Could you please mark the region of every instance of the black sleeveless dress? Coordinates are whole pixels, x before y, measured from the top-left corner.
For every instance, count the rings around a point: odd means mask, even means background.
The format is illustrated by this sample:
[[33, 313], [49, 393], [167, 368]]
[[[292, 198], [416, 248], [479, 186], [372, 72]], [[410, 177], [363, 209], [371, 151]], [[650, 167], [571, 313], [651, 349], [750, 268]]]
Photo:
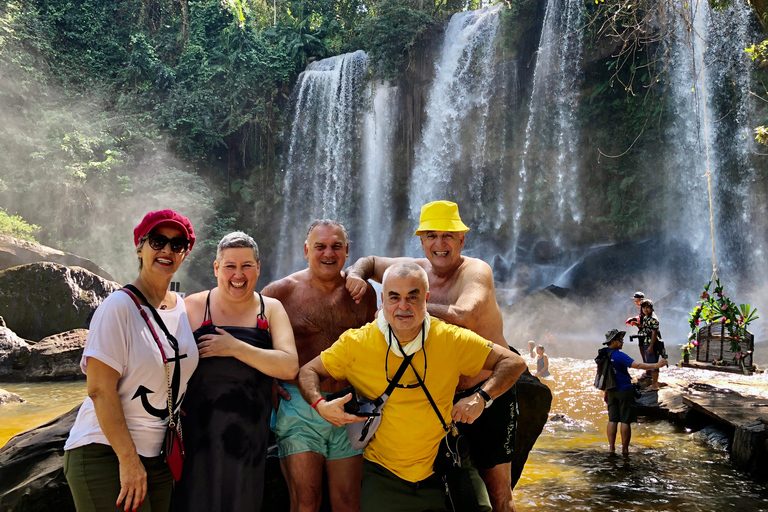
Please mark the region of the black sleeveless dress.
[[[180, 512], [203, 512], [260, 511], [262, 505], [271, 405], [271, 392], [272, 378], [232, 357], [201, 358], [188, 386], [182, 408], [186, 414], [182, 421], [183, 437], [186, 453], [182, 479], [177, 483], [174, 495], [175, 511]], [[272, 341], [264, 311], [264, 300], [259, 293], [261, 305], [257, 327], [220, 327], [238, 339], [258, 348], [272, 349]], [[218, 334], [210, 316], [210, 295], [209, 291], [203, 325], [194, 332], [195, 341], [205, 334]]]

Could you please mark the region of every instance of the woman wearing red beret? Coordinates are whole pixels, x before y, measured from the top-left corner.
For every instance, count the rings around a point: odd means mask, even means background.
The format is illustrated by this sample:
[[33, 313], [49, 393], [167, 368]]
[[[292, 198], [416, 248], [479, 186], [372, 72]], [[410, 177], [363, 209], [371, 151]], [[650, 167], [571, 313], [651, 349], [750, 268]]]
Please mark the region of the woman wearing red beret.
[[123, 510], [165, 512], [169, 511], [173, 480], [168, 465], [160, 453], [169, 423], [169, 408], [173, 410], [175, 423], [179, 421], [178, 412], [188, 381], [198, 364], [198, 353], [181, 296], [168, 290], [172, 277], [194, 245], [195, 235], [190, 220], [172, 210], [149, 212], [134, 230], [134, 242], [139, 262], [139, 276], [127, 288], [112, 294], [99, 306], [93, 317], [80, 367], [87, 375], [88, 396], [82, 405], [65, 447], [64, 470], [78, 511]]

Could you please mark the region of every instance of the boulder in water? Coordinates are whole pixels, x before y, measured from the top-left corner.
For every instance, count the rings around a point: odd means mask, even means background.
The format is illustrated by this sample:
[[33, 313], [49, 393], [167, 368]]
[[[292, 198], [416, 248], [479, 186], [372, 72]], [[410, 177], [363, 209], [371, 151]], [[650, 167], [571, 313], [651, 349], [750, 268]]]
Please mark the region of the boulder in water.
[[31, 345], [19, 337], [10, 329], [4, 326], [0, 328], [0, 379], [7, 380], [24, 380], [23, 375], [23, 370], [28, 363], [31, 350]]
[[75, 329], [66, 332], [50, 336], [33, 345], [30, 352], [29, 361], [24, 371], [27, 380], [44, 380], [68, 378], [85, 378], [80, 368], [80, 362], [88, 333], [87, 329]]
[[94, 310], [105, 298], [119, 287], [117, 283], [108, 281], [85, 269], [77, 267], [68, 267], [54, 263], [43, 262], [23, 265], [0, 271], [0, 313], [5, 318], [7, 325], [21, 337], [34, 340], [39, 340], [45, 337], [73, 329], [86, 328]]
[[4, 512], [26, 512], [56, 510], [58, 512], [76, 512], [70, 491], [63, 473], [63, 448], [80, 406], [71, 411], [41, 426], [13, 437], [0, 451], [0, 509]]
[[91, 261], [85, 258], [36, 243], [19, 239], [6, 235], [0, 235], [0, 270], [30, 263], [46, 261], [68, 266], [75, 266], [84, 268], [109, 281], [115, 281], [105, 270]]
[[25, 401], [21, 396], [16, 393], [10, 392], [4, 389], [0, 389], [0, 405], [3, 405], [13, 403], [24, 403]]

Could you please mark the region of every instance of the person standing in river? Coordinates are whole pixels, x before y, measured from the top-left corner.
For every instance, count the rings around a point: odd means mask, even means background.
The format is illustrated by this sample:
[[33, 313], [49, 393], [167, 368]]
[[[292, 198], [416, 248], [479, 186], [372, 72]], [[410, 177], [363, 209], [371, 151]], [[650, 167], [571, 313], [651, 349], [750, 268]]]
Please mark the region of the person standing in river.
[[606, 429], [610, 453], [615, 453], [615, 443], [620, 424], [623, 455], [628, 455], [631, 436], [631, 423], [637, 422], [637, 409], [632, 382], [628, 371], [629, 367], [639, 369], [656, 370], [667, 365], [667, 361], [663, 358], [656, 363], [642, 363], [636, 362], [621, 350], [626, 332], [613, 329], [605, 334], [607, 350], [616, 374], [617, 388], [605, 391], [604, 400], [607, 404], [609, 419]]
[[[504, 348], [509, 348], [503, 335], [503, 323], [500, 309], [496, 301], [492, 268], [484, 261], [462, 255], [466, 233], [470, 229], [461, 221], [457, 204], [443, 200], [428, 203], [422, 206], [419, 225], [415, 233], [419, 238], [426, 257], [418, 259], [370, 256], [359, 259], [347, 272], [347, 288], [355, 301], [363, 298], [369, 279], [380, 282], [386, 269], [398, 262], [415, 262], [428, 273], [430, 295], [426, 311], [431, 315], [453, 324], [466, 328]], [[473, 424], [460, 424], [459, 429], [468, 438], [472, 462], [486, 484], [494, 512], [508, 512], [516, 510], [512, 493], [511, 470], [517, 424], [517, 408], [516, 385], [486, 405], [488, 409]], [[475, 394], [489, 377], [490, 372], [482, 371], [474, 377], [462, 376], [454, 399], [459, 400]]]
[[253, 238], [242, 232], [233, 232], [223, 237], [218, 245], [213, 268], [218, 287], [188, 296], [185, 301], [188, 313], [188, 320], [198, 344], [200, 363], [190, 381], [184, 406], [186, 427], [184, 431], [187, 454], [182, 477], [175, 490], [174, 501], [177, 510], [187, 512], [224, 512], [244, 510], [255, 512], [261, 510], [264, 486], [270, 419], [272, 378], [294, 378], [298, 373], [298, 358], [289, 319], [280, 302], [255, 292], [261, 268], [258, 247]]
[[[349, 253], [349, 241], [346, 228], [335, 220], [314, 220], [309, 227], [304, 247], [308, 268], [272, 283], [263, 289], [262, 294], [280, 300], [287, 311], [293, 330], [301, 367], [330, 347], [347, 329], [358, 328], [373, 320], [377, 308], [375, 292], [370, 283], [362, 292], [358, 301], [352, 300], [345, 288], [344, 266]], [[297, 380], [288, 380], [278, 384], [279, 406], [274, 414], [272, 428], [275, 434], [282, 471], [289, 489], [291, 512], [316, 512], [321, 506], [324, 468], [327, 475], [330, 502], [334, 512], [359, 511], [362, 470], [362, 450], [353, 450], [344, 427], [332, 427], [300, 397]], [[323, 382], [322, 391], [326, 395], [344, 388], [346, 383], [329, 379]]]

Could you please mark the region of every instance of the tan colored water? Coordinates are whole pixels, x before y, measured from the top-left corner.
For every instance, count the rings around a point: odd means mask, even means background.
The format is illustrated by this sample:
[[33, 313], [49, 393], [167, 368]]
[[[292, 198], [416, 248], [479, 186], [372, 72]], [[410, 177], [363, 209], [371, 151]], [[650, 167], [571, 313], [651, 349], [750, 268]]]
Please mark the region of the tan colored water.
[[[705, 511], [741, 510], [768, 511], [768, 489], [732, 468], [727, 455], [697, 441], [692, 433], [668, 422], [641, 418], [641, 423], [633, 425], [631, 451], [629, 458], [608, 455], [604, 430], [607, 417], [601, 393], [590, 386], [594, 373], [594, 362], [567, 358], [549, 358], [554, 379], [546, 382], [554, 392], [550, 417], [560, 414], [559, 419], [549, 421], [530, 455], [522, 476], [515, 490], [519, 512], [538, 510]], [[51, 384], [1, 384], [3, 388], [21, 394], [28, 403], [0, 406], [0, 445], [4, 444], [12, 435], [45, 422], [74, 407], [85, 397], [85, 382], [68, 382]], [[768, 375], [749, 377], [676, 368], [670, 368], [661, 376], [680, 380], [719, 381], [743, 392], [768, 393]]]
[[41, 383], [0, 383], [0, 388], [19, 394], [25, 399], [27, 403], [17, 404], [8, 404], [0, 406], [0, 446], [4, 445], [12, 436], [28, 429], [45, 423], [70, 410], [83, 401], [86, 396], [86, 381], [75, 381], [73, 382]]

